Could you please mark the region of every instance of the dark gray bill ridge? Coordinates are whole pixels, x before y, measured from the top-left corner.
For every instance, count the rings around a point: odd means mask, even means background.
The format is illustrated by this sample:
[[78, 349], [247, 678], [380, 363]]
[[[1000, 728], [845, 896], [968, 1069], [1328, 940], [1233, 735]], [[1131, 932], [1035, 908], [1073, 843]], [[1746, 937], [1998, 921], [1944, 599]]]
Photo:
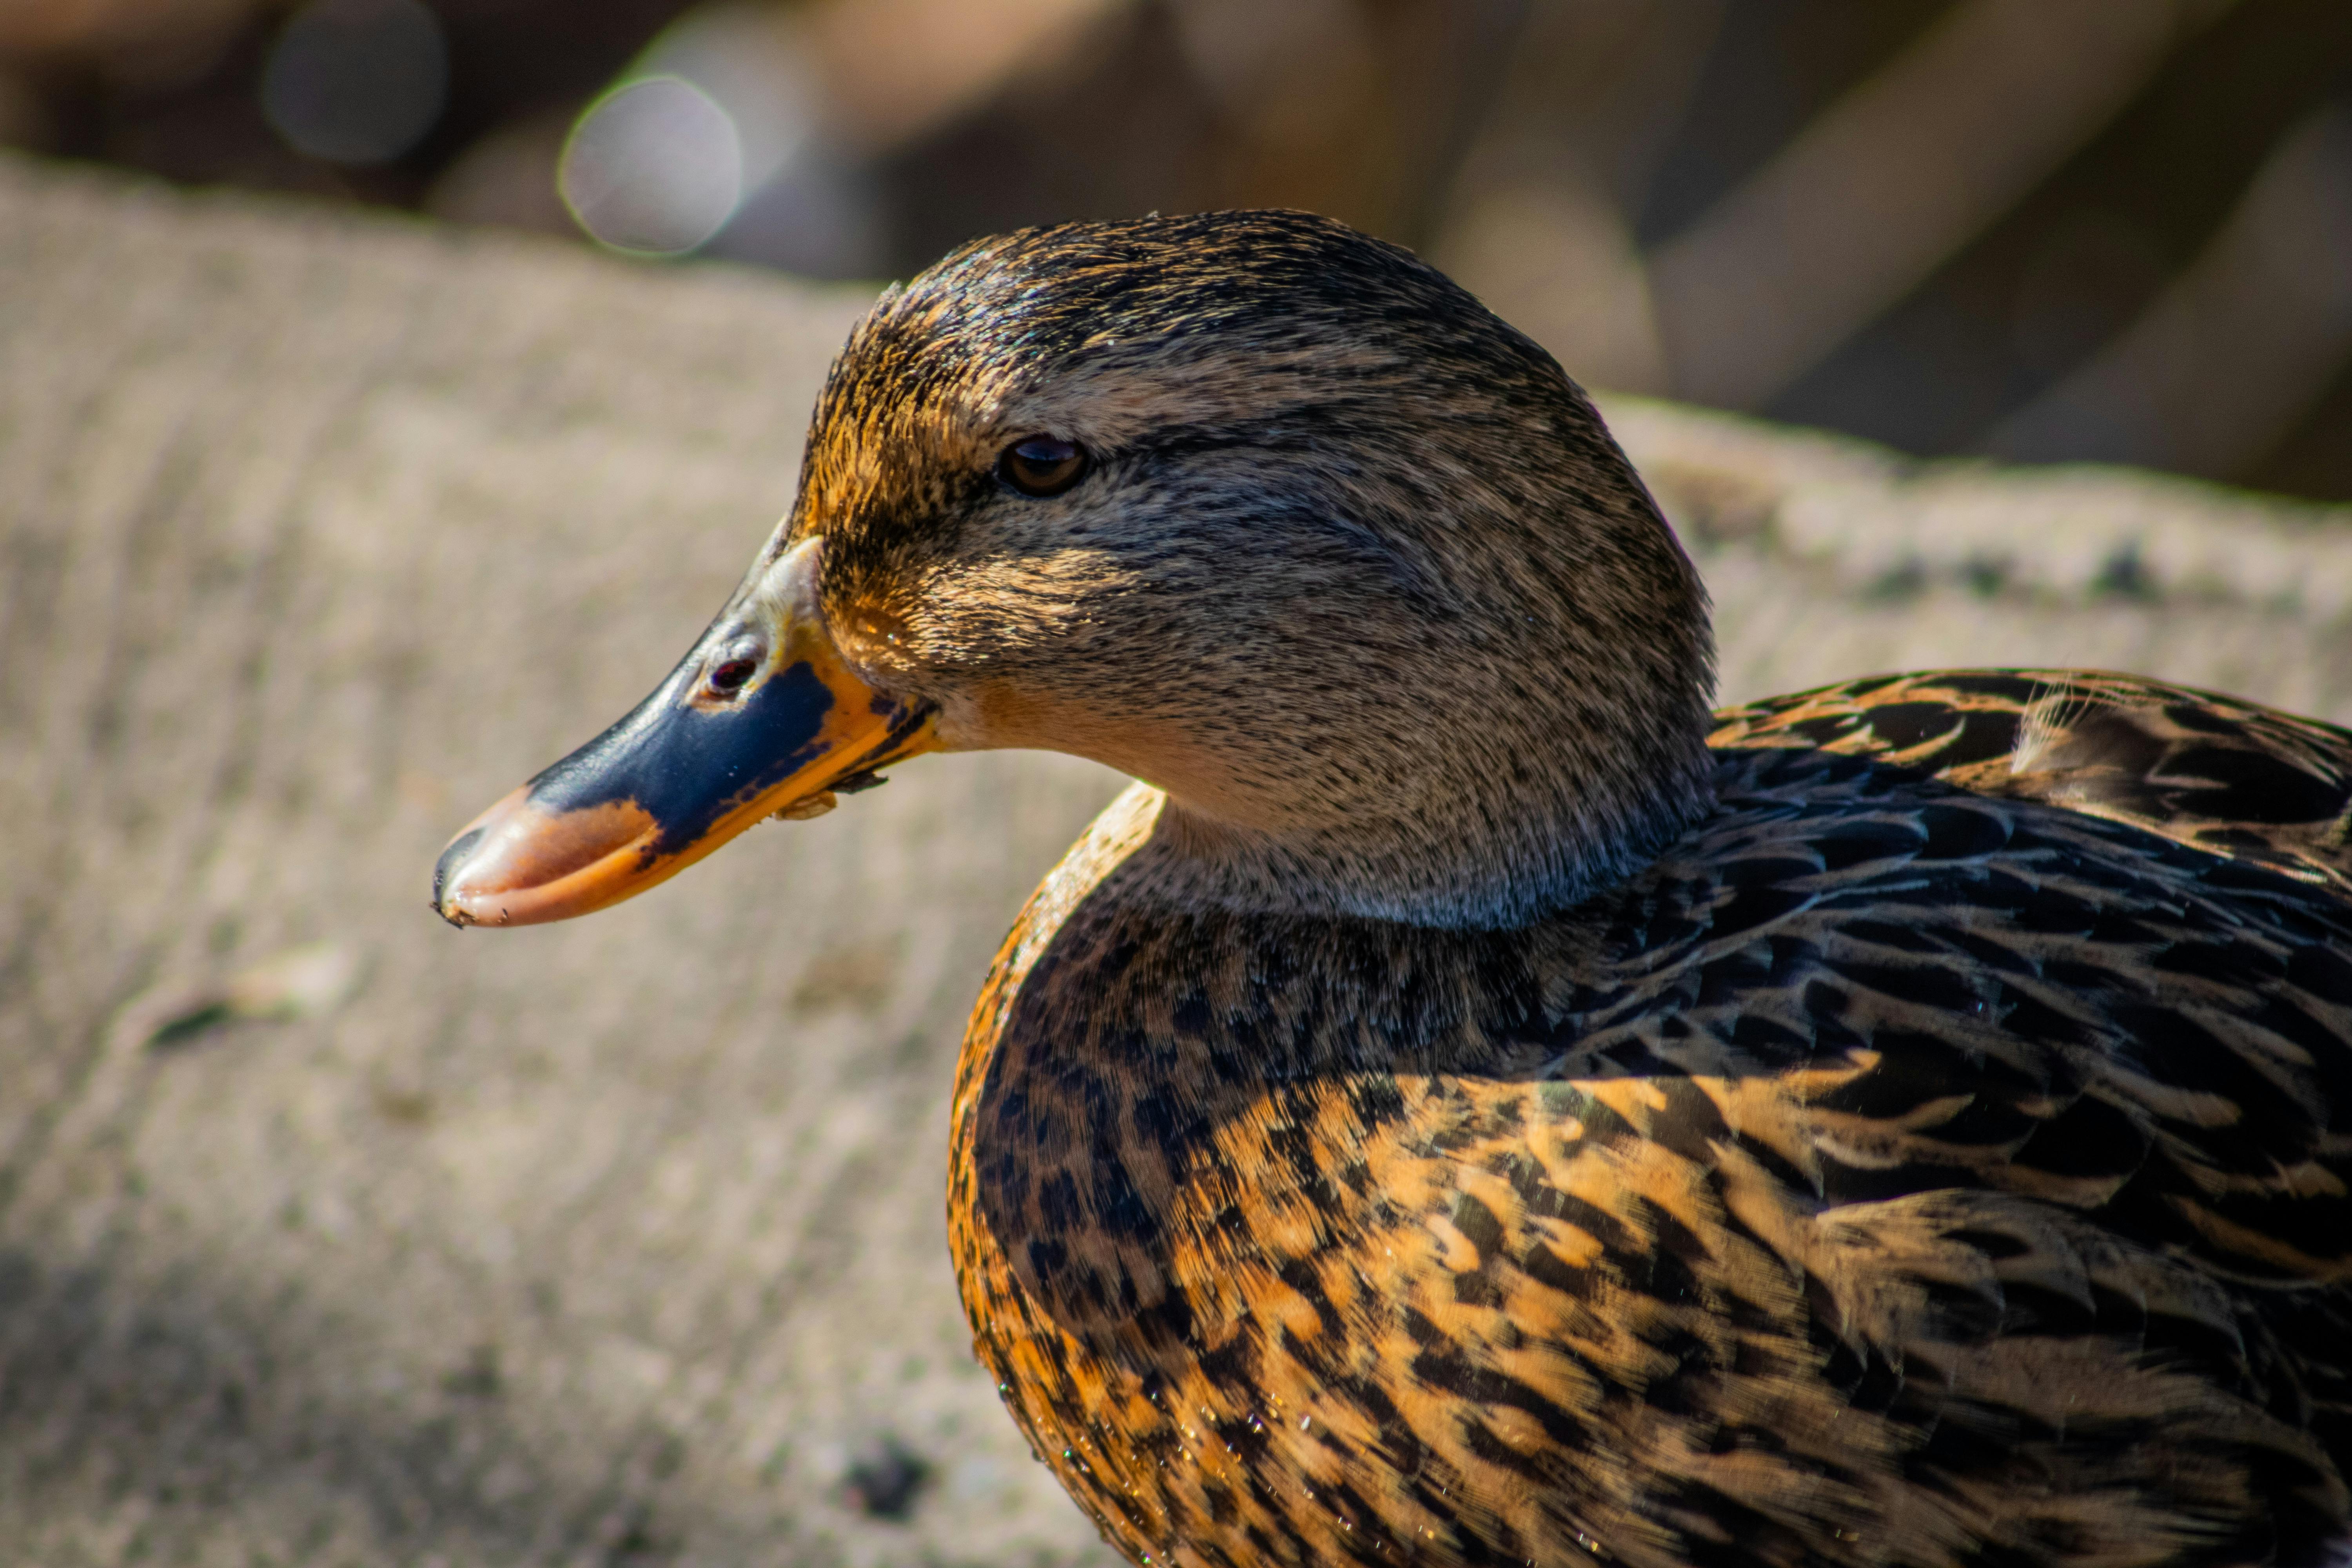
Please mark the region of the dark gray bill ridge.
[[463, 833], [446, 847], [436, 862], [432, 889], [433, 907], [437, 913], [443, 910], [445, 894], [450, 877], [467, 858], [485, 836], [487, 828], [475, 826]]
[[684, 693], [700, 675], [700, 659], [690, 658], [635, 710], [602, 734], [536, 775], [527, 786], [530, 803], [551, 816], [612, 804], [634, 804], [653, 818], [660, 831], [640, 851], [646, 861], [677, 852], [707, 835], [721, 817], [758, 794], [805, 767], [822, 753], [824, 723], [836, 697], [806, 660], [779, 671], [749, 696], [724, 707], [700, 708], [682, 700]]

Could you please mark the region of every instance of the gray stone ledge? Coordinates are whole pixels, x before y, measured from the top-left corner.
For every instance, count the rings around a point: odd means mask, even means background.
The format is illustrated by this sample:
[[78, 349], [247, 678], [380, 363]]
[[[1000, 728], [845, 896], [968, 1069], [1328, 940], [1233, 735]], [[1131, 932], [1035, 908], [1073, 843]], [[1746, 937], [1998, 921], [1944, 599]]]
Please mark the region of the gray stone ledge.
[[1937, 585], [1962, 586], [1979, 597], [2015, 594], [2066, 606], [2112, 597], [2262, 607], [2322, 626], [2352, 617], [2352, 509], [2249, 494], [2170, 475], [2094, 465], [2011, 468], [1979, 460], [1916, 460], [1853, 437], [1791, 430], [1737, 416], [1633, 397], [1603, 395], [1601, 406], [1679, 530], [1701, 545], [1757, 542], [1794, 564], [1813, 568], [1837, 591], [1897, 598]]

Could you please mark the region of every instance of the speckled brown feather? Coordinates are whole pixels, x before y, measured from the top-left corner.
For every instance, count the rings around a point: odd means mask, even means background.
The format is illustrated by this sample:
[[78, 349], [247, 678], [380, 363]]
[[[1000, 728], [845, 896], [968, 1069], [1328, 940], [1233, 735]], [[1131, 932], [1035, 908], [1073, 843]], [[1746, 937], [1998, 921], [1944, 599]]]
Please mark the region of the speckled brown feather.
[[1712, 746], [1806, 745], [1935, 772], [1946, 781], [1979, 793], [2057, 804], [2352, 893], [2352, 763], [2341, 730], [2214, 694], [2127, 676], [2078, 670], [1965, 670], [1869, 678], [1750, 705], [1719, 715]]
[[[2323, 781], [2340, 814], [2352, 743], [2344, 731], [2122, 677], [1966, 672], [1859, 683], [1722, 714], [1717, 812], [1631, 882], [1525, 931], [1472, 935], [1363, 921], [1207, 915], [1158, 907], [1146, 867], [1155, 798], [1131, 792], [1048, 880], [1016, 929], [975, 1016], [956, 1096], [951, 1228], [977, 1345], [1038, 1449], [1114, 1542], [1138, 1561], [1193, 1563], [1567, 1562], [1591, 1553], [1640, 1563], [2304, 1563], [2346, 1531], [2352, 1246], [2352, 923], [2319, 790], [2233, 822], [2182, 782], [2245, 788], [2269, 767]], [[2049, 700], [2172, 726], [2231, 764], [2183, 761], [2182, 747], [2091, 754], [2043, 733], [2014, 774], [2015, 736]], [[2102, 817], [2054, 802], [2095, 784]]]

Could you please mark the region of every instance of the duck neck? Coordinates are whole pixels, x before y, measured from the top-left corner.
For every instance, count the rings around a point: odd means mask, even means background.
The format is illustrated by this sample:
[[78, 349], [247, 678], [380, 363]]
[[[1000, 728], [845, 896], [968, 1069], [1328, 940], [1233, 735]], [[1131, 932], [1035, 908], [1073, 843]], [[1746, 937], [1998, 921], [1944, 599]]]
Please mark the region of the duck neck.
[[1151, 837], [1152, 882], [1185, 907], [1370, 919], [1453, 930], [1514, 929], [1558, 913], [1624, 879], [1655, 858], [1714, 805], [1704, 743], [1686, 759], [1622, 799], [1520, 784], [1514, 792], [1491, 788], [1423, 812], [1390, 816], [1367, 812], [1339, 824], [1269, 828], [1222, 820], [1171, 795], [1161, 805]]

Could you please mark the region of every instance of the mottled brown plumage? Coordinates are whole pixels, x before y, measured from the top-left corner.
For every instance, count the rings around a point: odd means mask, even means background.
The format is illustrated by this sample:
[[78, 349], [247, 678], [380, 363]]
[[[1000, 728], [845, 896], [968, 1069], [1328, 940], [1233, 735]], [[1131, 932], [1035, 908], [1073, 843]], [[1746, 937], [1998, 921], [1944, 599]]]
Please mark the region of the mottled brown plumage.
[[[1130, 1556], [1173, 1562], [1569, 1562], [1591, 1552], [1637, 1563], [2307, 1562], [2346, 1529], [2352, 1313], [2344, 1104], [2352, 1094], [2352, 924], [2343, 822], [2352, 736], [2128, 678], [1977, 671], [1859, 683], [1725, 714], [1714, 814], [1634, 877], [1546, 921], [1475, 934], [1385, 922], [1167, 910], [1149, 890], [1152, 793], [1131, 791], [1049, 879], [1016, 929], [974, 1020], [956, 1098], [951, 1228], [977, 1344], [1039, 1450]], [[2135, 731], [2186, 719], [2244, 804], [2316, 808], [2307, 820], [2249, 824], [2179, 806], [2101, 820], [2050, 801], [2115, 773], [2174, 784], [2136, 748], [2018, 774], [2000, 796], [1945, 782], [2011, 762], [2018, 730], [2053, 695]], [[2187, 846], [2222, 828], [2263, 839], [2294, 874]]]
[[1952, 671], [1870, 679], [1754, 704], [1719, 716], [1712, 746], [1805, 745], [1937, 773], [1943, 781], [1982, 794], [2038, 801], [2147, 829], [2177, 842], [2271, 868], [2342, 893], [2352, 893], [2352, 764], [2343, 731], [2226, 698], [2135, 678], [2081, 671]]
[[[698, 672], [724, 655], [807, 693], [869, 689], [884, 747], [1039, 745], [1097, 757], [1140, 777], [1045, 882], [1015, 926], [972, 1019], [954, 1097], [950, 1228], [977, 1350], [1036, 1449], [1121, 1552], [1148, 1564], [2074, 1565], [2319, 1563], [2352, 1531], [2352, 734], [2224, 699], [2115, 675], [1981, 671], [1874, 679], [1708, 716], [1712, 651], [1698, 579], [1589, 404], [1544, 353], [1405, 253], [1298, 214], [1235, 214], [1046, 229], [971, 247], [879, 304], [838, 361], [813, 426], [800, 500], [743, 592], [673, 680], [704, 712], [737, 711]], [[574, 842], [593, 811], [647, 816], [645, 757], [681, 755], [662, 694], [539, 794], [456, 842], [437, 897], [455, 920], [495, 921], [510, 886], [564, 913], [575, 853], [478, 846]], [[805, 574], [849, 677], [773, 655], [765, 609]], [[1030, 437], [1076, 445], [1092, 468], [1065, 493], [1033, 498], [999, 478], [999, 453]], [[604, 900], [631, 871], [625, 844], [587, 871]], [[796, 752], [770, 789], [831, 776]]]

